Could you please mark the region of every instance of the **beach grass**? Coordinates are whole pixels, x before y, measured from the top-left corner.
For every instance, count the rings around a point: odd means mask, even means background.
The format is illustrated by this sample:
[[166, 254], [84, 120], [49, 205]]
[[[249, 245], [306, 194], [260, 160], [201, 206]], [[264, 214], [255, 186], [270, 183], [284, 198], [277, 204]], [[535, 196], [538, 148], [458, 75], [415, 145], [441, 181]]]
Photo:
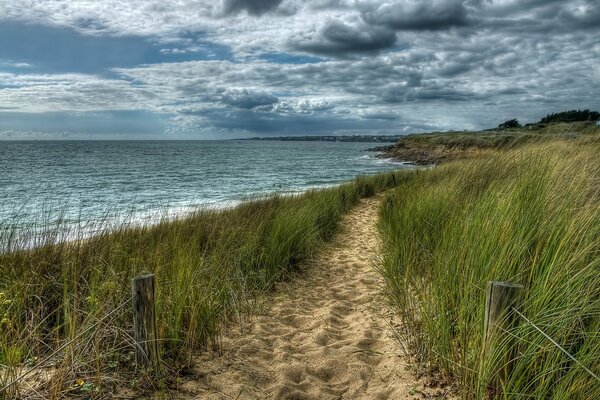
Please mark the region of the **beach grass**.
[[[361, 199], [398, 184], [409, 175], [399, 171], [370, 176], [362, 176], [339, 186], [288, 196], [274, 196], [244, 203], [232, 209], [199, 211], [194, 214], [148, 226], [126, 226], [73, 240], [73, 231], [66, 236], [58, 227], [44, 232], [34, 248], [27, 248], [27, 243], [15, 239], [14, 232], [4, 232], [2, 240], [6, 250], [0, 256], [0, 388], [27, 370], [52, 371], [43, 379], [46, 394], [53, 399], [70, 392], [110, 393], [116, 386], [142, 388], [169, 384], [169, 379], [190, 364], [193, 351], [218, 344], [219, 333], [226, 321], [241, 320], [255, 311], [263, 294], [273, 289], [274, 283], [297, 271], [301, 262], [308, 259], [336, 232], [341, 217]], [[131, 303], [131, 278], [146, 272], [156, 273], [157, 287], [156, 291], [158, 332], [161, 341], [162, 379], [140, 379], [140, 373], [134, 374]], [[3, 395], [18, 397], [18, 385], [13, 385]], [[44, 359], [66, 344], [66, 348], [42, 363]], [[31, 235], [38, 234], [39, 227], [31, 227]]]
[[595, 122], [588, 121], [584, 122], [539, 124], [529, 126], [504, 129], [495, 129], [480, 131], [467, 131], [437, 132], [407, 135], [403, 137], [393, 145], [382, 148], [386, 156], [400, 160], [413, 162], [419, 165], [441, 164], [453, 160], [476, 157], [490, 150], [503, 150], [514, 149], [524, 146], [560, 140], [570, 140], [583, 141], [597, 138], [600, 134], [600, 127]]
[[[407, 349], [420, 369], [455, 387], [458, 394], [463, 399], [503, 398], [508, 399], [600, 399], [600, 381], [593, 375], [600, 375], [600, 142], [596, 136], [578, 140], [560, 139], [504, 151], [491, 151], [480, 157], [448, 163], [433, 169], [420, 171], [411, 179], [388, 195], [382, 204], [379, 224], [383, 237], [383, 263], [381, 271], [386, 283], [386, 295], [405, 325], [398, 333]], [[493, 280], [517, 282], [525, 287], [521, 312], [531, 323], [520, 318], [518, 326], [504, 335], [505, 340], [495, 341], [487, 355], [483, 356], [483, 321], [486, 283]], [[513, 373], [501, 385], [490, 387], [490, 378], [511, 340], [516, 342]], [[536, 329], [533, 323], [578, 361], [574, 361]]]

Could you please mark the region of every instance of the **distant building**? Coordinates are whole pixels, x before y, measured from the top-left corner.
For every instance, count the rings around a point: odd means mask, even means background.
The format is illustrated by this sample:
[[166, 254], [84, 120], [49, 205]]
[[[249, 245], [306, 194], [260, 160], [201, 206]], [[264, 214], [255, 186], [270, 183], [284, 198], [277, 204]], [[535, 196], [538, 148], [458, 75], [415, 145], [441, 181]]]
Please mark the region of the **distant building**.
[[597, 120], [596, 123], [597, 126], [600, 126], [600, 120]]

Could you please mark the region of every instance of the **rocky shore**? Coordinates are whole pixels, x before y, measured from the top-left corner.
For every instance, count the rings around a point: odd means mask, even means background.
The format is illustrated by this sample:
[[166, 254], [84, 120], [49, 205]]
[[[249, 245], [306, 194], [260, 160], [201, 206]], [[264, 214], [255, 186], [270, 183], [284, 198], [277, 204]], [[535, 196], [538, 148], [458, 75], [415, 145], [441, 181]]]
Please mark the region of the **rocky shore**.
[[440, 143], [437, 139], [438, 136], [426, 135], [412, 135], [403, 138], [393, 145], [385, 146], [380, 146], [369, 149], [369, 151], [378, 152], [377, 158], [392, 159], [396, 161], [405, 162], [421, 166], [436, 165], [450, 161], [474, 156], [483, 148], [490, 148], [486, 145], [478, 144], [458, 144], [451, 141], [444, 143]]
[[432, 148], [406, 147], [401, 145], [391, 145], [372, 148], [368, 150], [378, 152], [377, 158], [392, 159], [396, 161], [405, 162], [420, 166], [435, 165], [457, 159], [469, 157], [477, 152], [477, 148], [466, 149], [450, 148], [443, 146]]

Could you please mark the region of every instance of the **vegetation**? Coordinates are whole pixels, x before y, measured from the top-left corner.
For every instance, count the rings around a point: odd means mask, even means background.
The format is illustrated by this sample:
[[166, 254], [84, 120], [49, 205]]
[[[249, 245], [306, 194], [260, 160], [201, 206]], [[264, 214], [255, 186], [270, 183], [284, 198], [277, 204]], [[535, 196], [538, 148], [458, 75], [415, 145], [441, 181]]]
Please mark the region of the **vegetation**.
[[[600, 172], [596, 165], [600, 155], [599, 128], [589, 121], [467, 133], [410, 135], [394, 146], [395, 151], [423, 154], [423, 160], [458, 160], [433, 169], [412, 173], [400, 172], [360, 178], [335, 188], [253, 201], [229, 210], [203, 210], [184, 218], [141, 227], [124, 227], [89, 238], [60, 226], [45, 230], [34, 248], [0, 225], [0, 360], [0, 388], [31, 368], [46, 376], [29, 384], [44, 383], [42, 393], [51, 399], [69, 395], [108, 396], [116, 387], [133, 386], [136, 391], [151, 385], [171, 385], [173, 377], [190, 365], [193, 351], [218, 343], [219, 332], [225, 322], [254, 313], [258, 299], [294, 271], [335, 233], [340, 217], [361, 198], [401, 184], [382, 204], [380, 226], [384, 241], [382, 270], [389, 299], [404, 321], [403, 338], [419, 366], [457, 383], [462, 398], [482, 397], [576, 399], [600, 398], [600, 383], [551, 343], [530, 324], [523, 322], [508, 335], [518, 339], [514, 374], [498, 388], [486, 388], [494, 358], [504, 351], [505, 343], [495, 342], [491, 357], [481, 358], [485, 282], [492, 280], [511, 280], [527, 287], [522, 313], [592, 371], [599, 371], [600, 335]], [[157, 310], [163, 364], [159, 379], [132, 374], [134, 349], [131, 342], [130, 279], [144, 271], [157, 274]], [[4, 397], [19, 397], [17, 386], [11, 386]], [[38, 235], [39, 227], [31, 226], [31, 237]]]
[[383, 152], [383, 156], [420, 165], [440, 164], [449, 161], [477, 156], [483, 151], [495, 149], [504, 150], [514, 149], [529, 144], [557, 140], [590, 137], [600, 133], [600, 128], [594, 122], [576, 122], [570, 123], [537, 124], [525, 127], [503, 128], [472, 132], [437, 132], [422, 134], [416, 134], [405, 136], [394, 145], [375, 149]]
[[500, 124], [498, 127], [502, 129], [511, 128], [517, 128], [521, 126], [521, 125], [517, 119], [510, 119], [512, 120], [508, 120]]
[[588, 109], [583, 110], [573, 110], [549, 114], [542, 118], [539, 123], [543, 124], [546, 123], [572, 122], [583, 121], [596, 121], [600, 119], [600, 112], [595, 111], [591, 111]]
[[[131, 342], [130, 279], [146, 270], [155, 273], [157, 278], [157, 312], [164, 368], [173, 376], [189, 363], [192, 350], [217, 342], [223, 321], [252, 312], [261, 293], [271, 290], [273, 284], [298, 268], [299, 263], [312, 255], [335, 231], [340, 217], [362, 197], [370, 196], [401, 181], [402, 172], [360, 178], [338, 187], [285, 197], [279, 196], [247, 203], [230, 210], [200, 211], [188, 217], [151, 226], [127, 228], [73, 241], [65, 241], [60, 227], [44, 234], [39, 247], [27, 250], [24, 242], [15, 241], [11, 232], [5, 232], [0, 241], [6, 244], [8, 251], [0, 255], [0, 389], [28, 367], [42, 371], [49, 365], [53, 366], [50, 382], [43, 385], [45, 396], [56, 398], [70, 391], [77, 394], [110, 392], [116, 385], [125, 386], [132, 384], [139, 389], [141, 383], [126, 373], [132, 369], [133, 346]], [[68, 343], [77, 338], [47, 364], [39, 365], [43, 358]], [[17, 396], [14, 385], [6, 396]]]
[[493, 363], [506, 349], [506, 341], [494, 342], [490, 357], [482, 358], [482, 345], [485, 287], [489, 280], [504, 280], [523, 284], [526, 289], [522, 311], [525, 316], [562, 346], [582, 364], [597, 374], [600, 370], [600, 195], [600, 140], [596, 136], [532, 144], [508, 151], [491, 151], [487, 156], [453, 162], [419, 173], [387, 197], [380, 212], [380, 228], [384, 239], [382, 271], [389, 299], [405, 324], [400, 333], [410, 353], [421, 368], [445, 377], [450, 382], [456, 382], [461, 397], [465, 399], [495, 397], [510, 399], [600, 399], [600, 382], [568, 357], [530, 324], [523, 320], [505, 337], [516, 338], [514, 371], [501, 387], [486, 387]]

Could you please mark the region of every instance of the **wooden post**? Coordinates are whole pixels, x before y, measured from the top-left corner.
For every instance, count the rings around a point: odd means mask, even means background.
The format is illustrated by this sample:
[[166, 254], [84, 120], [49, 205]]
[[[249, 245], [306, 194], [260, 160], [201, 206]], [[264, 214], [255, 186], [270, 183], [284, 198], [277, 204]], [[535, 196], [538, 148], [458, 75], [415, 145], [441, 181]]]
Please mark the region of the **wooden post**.
[[147, 274], [132, 278], [133, 313], [134, 325], [134, 335], [136, 346], [136, 361], [139, 366], [153, 368], [158, 372], [159, 361], [158, 338], [156, 325], [154, 296], [155, 292], [155, 274]]
[[509, 377], [514, 363], [513, 362], [515, 356], [514, 347], [514, 338], [505, 332], [516, 327], [518, 320], [516, 313], [513, 312], [513, 308], [519, 308], [523, 286], [509, 282], [492, 281], [488, 282], [485, 307], [484, 332], [484, 351], [482, 360], [484, 364], [494, 343], [502, 346], [506, 351], [496, 362], [492, 369], [492, 373], [488, 385], [488, 390], [496, 388]]

